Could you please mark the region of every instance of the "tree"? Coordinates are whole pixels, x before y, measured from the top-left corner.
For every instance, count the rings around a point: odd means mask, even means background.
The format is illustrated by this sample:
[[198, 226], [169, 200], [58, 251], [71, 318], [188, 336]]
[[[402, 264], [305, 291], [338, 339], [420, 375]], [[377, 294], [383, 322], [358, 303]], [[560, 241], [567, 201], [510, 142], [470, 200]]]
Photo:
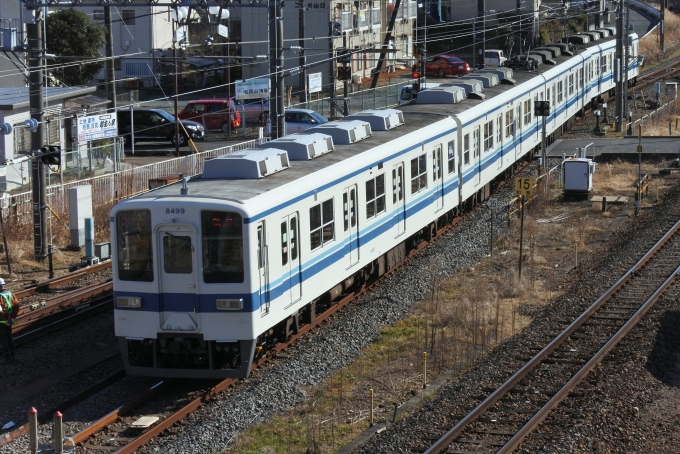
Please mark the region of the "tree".
[[[49, 14], [46, 20], [46, 42], [47, 52], [57, 56], [74, 57], [84, 60], [102, 57], [100, 50], [105, 45], [105, 28], [91, 20], [85, 13], [71, 9], [64, 9]], [[59, 68], [51, 70], [53, 77], [66, 86], [81, 85], [89, 82], [101, 69], [105, 65], [103, 61], [78, 64], [79, 59], [69, 60], [60, 60]]]

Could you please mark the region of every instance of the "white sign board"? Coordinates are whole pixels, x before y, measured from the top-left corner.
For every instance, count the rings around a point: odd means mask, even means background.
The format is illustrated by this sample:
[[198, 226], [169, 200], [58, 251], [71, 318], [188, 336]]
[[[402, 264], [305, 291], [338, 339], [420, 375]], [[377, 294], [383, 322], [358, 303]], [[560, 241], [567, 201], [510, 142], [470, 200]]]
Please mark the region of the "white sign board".
[[228, 27], [225, 26], [221, 24], [218, 24], [217, 27], [217, 33], [222, 36], [226, 38], [228, 38]]
[[260, 78], [256, 79], [250, 79], [243, 81], [236, 81], [236, 99], [253, 99], [266, 97], [270, 97], [270, 79], [266, 78]]
[[112, 114], [105, 114], [83, 117], [78, 117], [77, 122], [77, 130], [78, 142], [82, 143], [89, 141], [108, 138], [115, 138], [118, 134], [116, 113]]
[[308, 81], [309, 93], [321, 92], [322, 88], [322, 73], [314, 73], [312, 74], [308, 74]]

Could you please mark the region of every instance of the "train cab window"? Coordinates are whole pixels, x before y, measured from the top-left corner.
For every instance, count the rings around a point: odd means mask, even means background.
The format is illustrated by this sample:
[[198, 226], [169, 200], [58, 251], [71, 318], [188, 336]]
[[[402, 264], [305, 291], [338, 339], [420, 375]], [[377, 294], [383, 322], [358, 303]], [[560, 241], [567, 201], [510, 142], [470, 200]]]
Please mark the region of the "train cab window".
[[162, 239], [163, 247], [163, 264], [165, 273], [172, 274], [188, 274], [193, 272], [192, 260], [193, 256], [192, 251], [191, 236], [174, 235], [166, 232]]
[[333, 199], [332, 198], [325, 201], [321, 204], [315, 206], [310, 209], [310, 245], [312, 250], [319, 248], [334, 239], [334, 226], [333, 203]]
[[385, 194], [384, 173], [366, 182], [366, 218], [369, 219], [375, 217], [376, 215], [385, 211]]
[[416, 158], [411, 160], [411, 193], [413, 194], [427, 188], [427, 178], [426, 157], [426, 153]]
[[244, 271], [242, 218], [238, 213], [219, 211], [201, 211], [201, 218], [203, 264], [202, 262], [203, 279], [205, 283], [239, 283], [244, 282]]
[[463, 139], [463, 155], [464, 165], [469, 165], [470, 163], [470, 139], [469, 134], [466, 134]]
[[154, 278], [153, 272], [152, 249], [151, 215], [149, 210], [128, 210], [117, 212], [116, 217], [117, 255], [118, 279], [125, 281], [135, 281], [152, 282]]
[[449, 174], [454, 172], [455, 170], [455, 141], [449, 141], [448, 144], [448, 153], [447, 157], [448, 163], [448, 172]]

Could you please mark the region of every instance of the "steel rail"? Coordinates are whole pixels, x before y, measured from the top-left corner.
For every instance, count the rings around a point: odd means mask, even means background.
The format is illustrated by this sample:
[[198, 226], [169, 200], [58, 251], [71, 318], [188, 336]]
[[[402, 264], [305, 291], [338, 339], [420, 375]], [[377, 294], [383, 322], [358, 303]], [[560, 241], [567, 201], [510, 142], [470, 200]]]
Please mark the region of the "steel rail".
[[36, 324], [50, 316], [54, 316], [67, 309], [80, 304], [84, 301], [112, 290], [112, 281], [98, 284], [93, 286], [67, 293], [51, 300], [44, 306], [33, 310], [22, 313], [16, 318], [17, 326], [12, 330], [16, 333], [20, 333], [29, 329]]
[[607, 290], [584, 312], [535, 356], [485, 399], [425, 451], [425, 454], [437, 454], [447, 449], [454, 439], [460, 435], [467, 426], [473, 422], [504, 396], [531, 371], [561, 345], [581, 326], [608, 300], [650, 260], [658, 251], [680, 228], [679, 220], [650, 250], [611, 287]]
[[571, 380], [554, 395], [512, 438], [507, 444], [497, 451], [497, 454], [506, 454], [515, 450], [528, 435], [546, 419], [550, 411], [556, 407], [568, 396], [570, 392], [576, 388], [603, 359], [628, 333], [641, 319], [675, 280], [680, 270], [680, 265], [673, 272], [654, 293], [644, 303], [635, 313], [617, 332], [574, 376]]
[[102, 271], [111, 267], [111, 261], [106, 261], [95, 265], [80, 269], [79, 270], [69, 274], [51, 279], [16, 291], [14, 293], [18, 298], [22, 298], [57, 288], [96, 272]]

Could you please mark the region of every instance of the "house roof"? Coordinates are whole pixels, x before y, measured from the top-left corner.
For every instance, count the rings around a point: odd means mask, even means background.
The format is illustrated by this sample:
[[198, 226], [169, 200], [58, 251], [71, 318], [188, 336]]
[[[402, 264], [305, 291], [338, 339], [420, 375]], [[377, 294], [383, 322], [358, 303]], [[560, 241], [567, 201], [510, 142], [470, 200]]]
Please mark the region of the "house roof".
[[[29, 87], [8, 87], [6, 88], [0, 87], [0, 110], [14, 110], [29, 106]], [[73, 87], [46, 87], [46, 96], [50, 102], [59, 101], [77, 96], [81, 96], [95, 91], [96, 87], [75, 86]]]

